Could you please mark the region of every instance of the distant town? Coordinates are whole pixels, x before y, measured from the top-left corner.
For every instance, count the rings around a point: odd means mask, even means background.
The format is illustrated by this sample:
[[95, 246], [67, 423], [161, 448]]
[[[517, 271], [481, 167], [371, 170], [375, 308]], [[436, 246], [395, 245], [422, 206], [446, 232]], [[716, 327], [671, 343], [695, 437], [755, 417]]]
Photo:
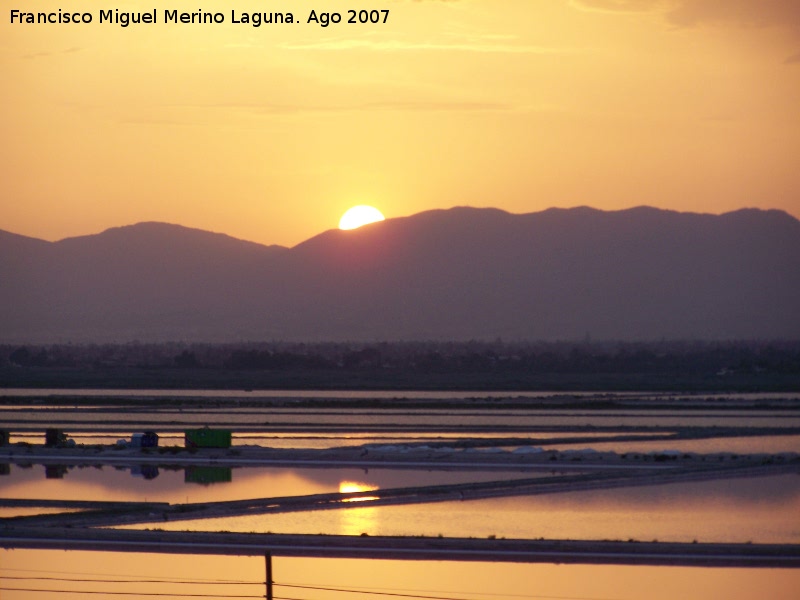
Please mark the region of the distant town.
[[63, 387], [101, 387], [106, 385], [143, 386], [282, 389], [312, 386], [321, 389], [566, 389], [623, 390], [627, 389], [678, 390], [797, 390], [800, 383], [800, 342], [593, 342], [589, 339], [579, 342], [394, 342], [372, 343], [243, 343], [235, 344], [167, 343], [0, 345], [0, 387], [52, 386]]

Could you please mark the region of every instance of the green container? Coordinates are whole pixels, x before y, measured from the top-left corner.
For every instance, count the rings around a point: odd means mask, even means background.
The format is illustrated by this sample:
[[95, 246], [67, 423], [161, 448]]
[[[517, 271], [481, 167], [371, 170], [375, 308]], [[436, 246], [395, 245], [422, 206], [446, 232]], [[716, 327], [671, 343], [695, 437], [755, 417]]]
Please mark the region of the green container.
[[232, 433], [230, 430], [212, 429], [206, 427], [201, 429], [185, 430], [185, 448], [231, 448]]

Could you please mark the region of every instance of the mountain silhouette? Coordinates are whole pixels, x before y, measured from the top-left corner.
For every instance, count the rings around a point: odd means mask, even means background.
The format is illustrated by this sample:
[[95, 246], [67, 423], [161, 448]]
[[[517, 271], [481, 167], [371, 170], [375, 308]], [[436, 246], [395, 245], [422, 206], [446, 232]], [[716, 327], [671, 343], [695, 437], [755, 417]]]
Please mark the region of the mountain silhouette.
[[674, 212], [645, 207], [619, 211], [602, 211], [585, 207], [516, 215], [499, 210], [459, 207], [377, 222], [352, 231], [328, 230], [292, 248], [260, 245], [217, 234], [162, 223], [143, 223], [52, 243], [0, 231], [0, 342], [20, 342], [164, 340], [209, 341], [272, 340], [352, 340], [580, 339], [588, 334], [595, 339], [643, 340], [800, 338], [800, 221], [781, 211], [748, 209], [717, 215]]

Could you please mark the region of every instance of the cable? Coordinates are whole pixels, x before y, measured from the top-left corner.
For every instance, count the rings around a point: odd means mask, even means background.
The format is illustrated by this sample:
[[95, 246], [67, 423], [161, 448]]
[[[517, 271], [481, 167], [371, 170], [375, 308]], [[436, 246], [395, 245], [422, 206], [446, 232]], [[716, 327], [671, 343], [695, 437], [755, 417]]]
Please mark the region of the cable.
[[[475, 600], [476, 598], [499, 597], [511, 598], [515, 597], [534, 598], [553, 600], [611, 600], [594, 597], [576, 597], [503, 594], [484, 592], [459, 592], [472, 597], [458, 596], [440, 596], [427, 594], [452, 594], [448, 591], [438, 592], [434, 591], [387, 588], [350, 587], [350, 588], [305, 585], [301, 584], [288, 584], [274, 583], [274, 587], [281, 587], [310, 590], [425, 600]], [[87, 573], [76, 573], [108, 578], [103, 579], [68, 577], [34, 576], [27, 577], [4, 575], [0, 575], [0, 580], [45, 581], [92, 583], [152, 584], [197, 585], [240, 585], [265, 586], [265, 581], [220, 580], [216, 579], [202, 579], [188, 580], [176, 578], [148, 579], [107, 579], [118, 575]], [[45, 591], [53, 593], [128, 595], [170, 597], [233, 598], [263, 598], [264, 596], [206, 594], [107, 592], [94, 591], [42, 590], [23, 588], [0, 588], [0, 590], [19, 591]], [[69, 572], [28, 569], [0, 569], [0, 571], [43, 573], [70, 574]], [[283, 600], [310, 600], [308, 599], [286, 598]], [[123, 577], [146, 577], [144, 576], [128, 575]], [[422, 594], [400, 592], [427, 592]]]
[[[40, 569], [30, 569], [8, 568], [0, 567], [0, 571], [38, 573], [46, 573], [68, 575], [84, 575], [98, 577], [128, 577], [132, 578], [139, 577], [146, 577], [146, 576], [123, 574], [92, 573], [64, 571], [59, 571]], [[199, 578], [192, 581], [192, 583], [202, 584], [209, 583], [235, 583], [260, 585], [264, 585], [264, 581], [258, 582], [253, 582], [238, 580], [216, 579], [207, 579]], [[164, 577], [162, 582], [166, 583], [175, 582], [177, 583], [182, 582], [181, 578], [169, 577]], [[142, 580], [138, 579], [131, 581], [134, 583]], [[0, 579], [6, 577], [0, 575]]]
[[[437, 590], [423, 590], [417, 589], [365, 587], [354, 586], [351, 591], [358, 593], [362, 591], [379, 591], [402, 592], [428, 594], [449, 594], [454, 593], [459, 594], [470, 594], [474, 596], [505, 598], [522, 598], [531, 599], [533, 598], [551, 600], [617, 600], [619, 599], [599, 598], [552, 596], [553, 595], [544, 596], [525, 594], [498, 593], [486, 592], [456, 592]], [[424, 598], [425, 596], [412, 595], [415, 598]], [[283, 584], [273, 584], [277, 586]]]
[[213, 585], [255, 585], [264, 586], [266, 582], [252, 582], [197, 580], [137, 579], [95, 579], [73, 578], [46, 577], [30, 577], [8, 576], [0, 575], [0, 579], [11, 580], [48, 581], [71, 582], [112, 583], [138, 583], [161, 584]]
[[[351, 593], [409, 598], [425, 600], [475, 600], [471, 598], [448, 596], [436, 596], [412, 594], [408, 594], [393, 592], [363, 591], [353, 588], [336, 588], [317, 586], [311, 586], [295, 584], [281, 584], [275, 583], [275, 587], [284, 587], [315, 590]], [[518, 597], [549, 599], [558, 600], [604, 600], [606, 599], [579, 597], [547, 596], [536, 596], [527, 595]], [[500, 594], [490, 594], [476, 593], [471, 596], [486, 596], [488, 595], [497, 596]]]
[[353, 589], [336, 588], [317, 586], [298, 585], [286, 584], [273, 584], [277, 587], [284, 587], [324, 591], [343, 592], [370, 595], [388, 596], [420, 599], [429, 600], [470, 600], [472, 599], [438, 596], [431, 596], [417, 595], [398, 593], [370, 591], [360, 591]]
[[[402, 588], [387, 588], [375, 587], [353, 586], [352, 591], [359, 593], [363, 591], [377, 592], [384, 591], [392, 593], [398, 593], [403, 592], [411, 594], [411, 593], [428, 594], [442, 594], [461, 593], [468, 594], [471, 592], [456, 592], [437, 590], [426, 590]], [[531, 596], [523, 595], [488, 593], [481, 593], [479, 594], [485, 596], [508, 597], [517, 597], [528, 598]], [[413, 597], [421, 597], [416, 595]]]
[[100, 595], [152, 597], [191, 598], [234, 598], [263, 599], [265, 595], [233, 595], [207, 594], [155, 593], [133, 592], [120, 592], [100, 591], [78, 590], [47, 589], [25, 588], [18, 588], [0, 587], [0, 591], [43, 592], [52, 594], [56, 593], [69, 594], [85, 594]]

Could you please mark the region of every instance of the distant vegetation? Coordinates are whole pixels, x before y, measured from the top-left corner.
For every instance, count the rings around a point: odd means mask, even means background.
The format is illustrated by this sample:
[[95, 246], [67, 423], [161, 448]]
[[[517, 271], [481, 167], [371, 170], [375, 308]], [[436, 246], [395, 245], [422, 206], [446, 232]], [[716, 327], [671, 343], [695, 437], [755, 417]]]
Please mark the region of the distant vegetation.
[[800, 341], [747, 342], [557, 343], [509, 343], [498, 340], [494, 342], [461, 342], [328, 343], [190, 344], [174, 343], [138, 344], [0, 346], [0, 387], [136, 387], [251, 389], [313, 388], [324, 389], [557, 389], [800, 390]]

